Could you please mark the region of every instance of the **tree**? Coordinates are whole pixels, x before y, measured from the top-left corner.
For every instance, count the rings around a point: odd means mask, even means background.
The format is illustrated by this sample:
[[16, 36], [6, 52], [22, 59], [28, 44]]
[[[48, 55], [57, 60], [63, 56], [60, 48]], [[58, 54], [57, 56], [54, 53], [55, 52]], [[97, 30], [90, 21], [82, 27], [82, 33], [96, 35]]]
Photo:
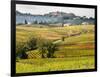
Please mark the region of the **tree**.
[[27, 20], [25, 20], [25, 24], [28, 24]]
[[27, 58], [27, 56], [26, 52], [30, 51], [28, 50], [33, 50], [37, 48], [37, 39], [33, 37], [29, 38], [30, 39], [26, 42], [17, 42], [16, 47], [16, 57], [22, 58], [25, 59]]
[[63, 35], [61, 39], [63, 42], [65, 39], [65, 37]]
[[27, 58], [27, 54], [26, 53], [28, 49], [27, 46], [24, 42], [20, 42], [16, 44], [16, 57], [21, 57], [19, 58], [26, 59]]
[[37, 45], [41, 55], [41, 58], [45, 58], [46, 56], [45, 57], [46, 51], [46, 41], [43, 39], [38, 39], [38, 45]]
[[33, 50], [37, 48], [37, 38], [35, 38], [31, 36], [27, 42], [28, 50]]
[[64, 20], [62, 20], [62, 27], [64, 27]]
[[92, 17], [88, 18], [91, 20], [94, 20], [94, 18]]
[[34, 20], [34, 24], [37, 24], [39, 22], [35, 21]]
[[44, 39], [40, 40], [41, 41], [37, 43], [39, 44], [38, 47], [38, 48], [41, 53], [41, 57], [43, 58], [47, 58], [45, 57], [49, 58], [53, 58], [54, 56], [55, 51], [58, 49], [57, 46], [57, 44], [53, 44], [52, 42], [48, 40], [42, 40]]
[[58, 50], [57, 45], [58, 44], [53, 44], [52, 42], [48, 42], [46, 45], [47, 51], [47, 57], [49, 58], [53, 58], [54, 56], [55, 51]]
[[27, 59], [28, 55], [26, 54], [27, 50], [27, 46], [26, 48], [24, 45], [23, 50], [21, 54], [21, 58], [23, 59]]
[[61, 17], [61, 26], [64, 27], [64, 17]]
[[46, 50], [45, 44], [41, 44], [43, 45], [39, 46], [39, 50], [41, 54], [42, 59], [43, 58], [45, 58]]
[[86, 19], [88, 17], [84, 16], [83, 15], [83, 19]]

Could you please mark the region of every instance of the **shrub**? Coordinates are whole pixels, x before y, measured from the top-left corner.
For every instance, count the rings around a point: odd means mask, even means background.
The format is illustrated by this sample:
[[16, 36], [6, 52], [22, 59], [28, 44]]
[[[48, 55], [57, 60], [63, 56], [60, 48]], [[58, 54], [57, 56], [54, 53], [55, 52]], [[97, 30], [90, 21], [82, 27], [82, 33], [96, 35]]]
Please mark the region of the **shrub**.
[[29, 39], [27, 42], [17, 42], [16, 47], [16, 52], [17, 50], [16, 54], [16, 58], [17, 57], [24, 59], [28, 58], [28, 56], [26, 52], [32, 50], [37, 49], [38, 48], [40, 52], [42, 58], [47, 58], [45, 57], [49, 58], [53, 58], [54, 56], [55, 51], [58, 49], [57, 46], [57, 44], [53, 44], [53, 42], [52, 41], [39, 38], [39, 39], [32, 37], [30, 38]]
[[37, 38], [32, 37], [31, 36], [27, 42], [28, 50], [33, 50], [37, 48]]
[[53, 58], [54, 56], [55, 51], [58, 50], [57, 44], [53, 44], [52, 42], [48, 42], [46, 45], [47, 49], [47, 57], [49, 58]]
[[65, 39], [65, 37], [63, 35], [61, 39], [63, 42]]
[[53, 44], [52, 41], [46, 40], [42, 40], [38, 43], [38, 45], [39, 43], [38, 48], [41, 53], [41, 57], [43, 58], [47, 58], [45, 57], [49, 58], [53, 58], [54, 56], [55, 51], [58, 49], [57, 46], [57, 44]]
[[45, 57], [46, 53], [46, 40], [42, 39], [38, 39], [37, 46], [40, 52], [41, 56], [41, 58], [45, 58], [46, 56]]
[[37, 39], [33, 37], [29, 38], [30, 39], [26, 42], [17, 42], [16, 45], [16, 57], [19, 57], [24, 59], [28, 57], [27, 56], [26, 52], [30, 50], [33, 50], [37, 48]]
[[28, 50], [27, 45], [27, 44], [23, 42], [20, 42], [16, 44], [16, 57], [19, 57], [24, 59], [27, 58], [26, 50], [27, 51]]

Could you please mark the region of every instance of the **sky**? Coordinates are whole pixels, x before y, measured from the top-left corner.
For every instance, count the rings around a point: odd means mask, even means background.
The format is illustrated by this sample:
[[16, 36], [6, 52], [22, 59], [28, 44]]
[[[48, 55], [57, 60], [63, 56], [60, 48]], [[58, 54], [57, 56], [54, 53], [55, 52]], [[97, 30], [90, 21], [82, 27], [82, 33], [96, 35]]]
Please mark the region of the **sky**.
[[22, 12], [23, 13], [27, 13], [36, 14], [37, 16], [37, 14], [41, 15], [46, 14], [50, 12], [54, 12], [58, 11], [68, 13], [73, 13], [77, 16], [82, 16], [80, 17], [84, 16], [89, 17], [93, 17], [94, 19], [95, 14], [95, 10], [90, 8], [77, 8], [69, 7], [65, 7], [51, 6], [37, 5], [32, 5], [20, 4], [16, 4], [16, 10]]

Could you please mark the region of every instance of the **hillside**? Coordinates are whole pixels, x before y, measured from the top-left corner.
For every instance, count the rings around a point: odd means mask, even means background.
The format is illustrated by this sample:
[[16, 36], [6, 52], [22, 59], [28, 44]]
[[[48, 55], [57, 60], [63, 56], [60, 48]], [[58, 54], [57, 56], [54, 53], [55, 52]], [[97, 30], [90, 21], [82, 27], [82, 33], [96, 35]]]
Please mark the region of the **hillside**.
[[[16, 71], [17, 73], [34, 72], [44, 72], [66, 70], [72, 70], [89, 69], [94, 69], [95, 63], [94, 64], [95, 60], [94, 58], [95, 54], [95, 39], [94, 34], [95, 32], [94, 27], [96, 26], [92, 25], [84, 25], [76, 26], [78, 25], [63, 27], [41, 27], [43, 28], [38, 27], [23, 25], [18, 26], [17, 24], [16, 28], [16, 53], [19, 52], [23, 52], [23, 50], [17, 51], [19, 48], [20, 50], [20, 44], [25, 44], [23, 45], [27, 47], [27, 41], [31, 39], [31, 37], [34, 37], [38, 39], [44, 39], [45, 42], [46, 40], [50, 41], [54, 44], [57, 44], [57, 51], [56, 49], [52, 57], [47, 57], [47, 52], [45, 52], [45, 56], [43, 57], [42, 58], [42, 54], [41, 50], [38, 49], [40, 48], [36, 48], [31, 50], [27, 50], [26, 53], [27, 57], [24, 59], [20, 57], [21, 56], [16, 54]], [[42, 41], [40, 40], [38, 44], [41, 44]], [[33, 44], [32, 46], [34, 46]], [[22, 46], [21, 48], [23, 48]]]
[[32, 23], [37, 24], [53, 24], [62, 23], [62, 22], [66, 24], [69, 23], [75, 25], [82, 24], [83, 22], [87, 22], [89, 24], [94, 24], [95, 19], [93, 18], [86, 18], [84, 15], [83, 17], [77, 16], [73, 13], [68, 13], [56, 11], [57, 12], [50, 12], [46, 14], [42, 15], [41, 14], [39, 15], [35, 15], [28, 13], [22, 13], [18, 11], [16, 11], [16, 24], [25, 24], [25, 19], [28, 23], [29, 24], [34, 24]]

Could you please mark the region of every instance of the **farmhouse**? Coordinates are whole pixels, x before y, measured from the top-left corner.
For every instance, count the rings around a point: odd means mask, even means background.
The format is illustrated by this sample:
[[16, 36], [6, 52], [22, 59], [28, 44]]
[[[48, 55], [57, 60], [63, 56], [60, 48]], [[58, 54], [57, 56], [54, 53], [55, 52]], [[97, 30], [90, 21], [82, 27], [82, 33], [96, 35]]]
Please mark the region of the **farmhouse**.
[[82, 25], [88, 25], [90, 23], [86, 22], [83, 22]]
[[65, 23], [64, 26], [71, 26], [73, 24], [69, 23]]

